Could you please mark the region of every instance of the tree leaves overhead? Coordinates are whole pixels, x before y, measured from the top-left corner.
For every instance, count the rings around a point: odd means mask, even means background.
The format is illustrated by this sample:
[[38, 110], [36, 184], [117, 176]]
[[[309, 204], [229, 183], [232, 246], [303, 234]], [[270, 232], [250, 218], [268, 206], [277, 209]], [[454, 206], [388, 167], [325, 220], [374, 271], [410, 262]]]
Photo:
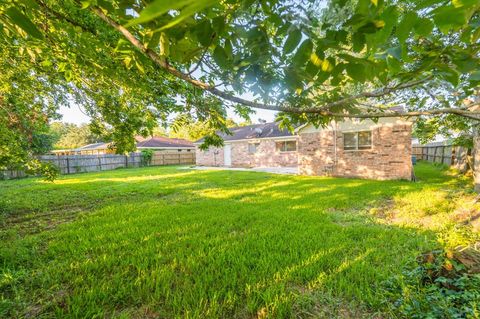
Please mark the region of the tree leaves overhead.
[[290, 32], [286, 40], [283, 48], [283, 52], [286, 54], [291, 53], [298, 45], [299, 44], [302, 37], [302, 33], [299, 29], [295, 29]]
[[[182, 111], [212, 123], [211, 127], [221, 128], [227, 107], [258, 107], [289, 112], [294, 120], [318, 124], [327, 123], [334, 115], [366, 113], [362, 105], [374, 105], [367, 110], [384, 111], [377, 104], [391, 103], [409, 105], [417, 109], [428, 110], [446, 107], [424, 90], [435, 86], [454, 93], [458, 101], [470, 97], [478, 85], [480, 24], [479, 0], [331, 0], [324, 3], [320, 0], [283, 1], [279, 0], [159, 0], [147, 1], [125, 0], [118, 1], [88, 0], [80, 2], [74, 0], [10, 1], [0, 3], [0, 45], [19, 52], [34, 69], [41, 66], [43, 74], [51, 75], [76, 92], [76, 98], [85, 105], [98, 123], [103, 121], [125, 133], [148, 130], [157, 117], [164, 119], [172, 112]], [[127, 142], [120, 133], [118, 139]], [[419, 103], [426, 98], [429, 103]], [[253, 99], [241, 99], [242, 95]]]
[[26, 32], [31, 36], [38, 39], [43, 39], [43, 35], [32, 21], [15, 7], [12, 6], [7, 9], [5, 13], [13, 22], [15, 24]]
[[180, 10], [179, 14], [171, 18], [167, 23], [155, 31], [159, 31], [173, 27], [194, 14], [218, 2], [218, 0], [155, 0], [142, 10], [139, 17], [132, 20], [126, 24], [126, 27], [137, 25], [142, 23], [146, 23], [159, 17], [167, 13], [172, 10]]

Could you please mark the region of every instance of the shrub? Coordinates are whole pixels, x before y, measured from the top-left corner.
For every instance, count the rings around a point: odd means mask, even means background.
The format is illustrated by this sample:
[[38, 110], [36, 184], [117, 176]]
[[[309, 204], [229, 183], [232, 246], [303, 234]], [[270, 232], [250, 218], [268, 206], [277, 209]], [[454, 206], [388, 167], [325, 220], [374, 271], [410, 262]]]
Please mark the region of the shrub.
[[152, 160], [153, 154], [154, 153], [153, 150], [149, 149], [146, 149], [141, 151], [141, 164], [142, 166], [146, 166], [150, 165]]
[[387, 282], [385, 286], [392, 311], [408, 318], [478, 318], [480, 314], [480, 274], [476, 272], [472, 273], [471, 269], [461, 262], [457, 253], [436, 250], [422, 255], [418, 258], [416, 269], [404, 271], [402, 276], [393, 279]]

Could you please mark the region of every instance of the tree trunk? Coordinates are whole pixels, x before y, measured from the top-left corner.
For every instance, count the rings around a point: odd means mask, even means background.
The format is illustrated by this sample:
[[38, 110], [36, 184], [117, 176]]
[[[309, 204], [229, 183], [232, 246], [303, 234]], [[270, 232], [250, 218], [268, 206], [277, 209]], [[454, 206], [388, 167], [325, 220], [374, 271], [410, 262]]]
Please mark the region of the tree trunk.
[[473, 160], [473, 171], [474, 175], [475, 191], [480, 194], [480, 136], [478, 130], [475, 130], [474, 136], [473, 139], [473, 148], [472, 152]]

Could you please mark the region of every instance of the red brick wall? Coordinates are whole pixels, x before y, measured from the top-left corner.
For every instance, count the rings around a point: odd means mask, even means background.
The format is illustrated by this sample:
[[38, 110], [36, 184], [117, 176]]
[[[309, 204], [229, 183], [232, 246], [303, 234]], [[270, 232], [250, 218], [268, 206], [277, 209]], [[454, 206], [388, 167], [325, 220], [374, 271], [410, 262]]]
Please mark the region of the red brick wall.
[[204, 151], [200, 150], [198, 146], [196, 146], [196, 165], [201, 166], [223, 166], [224, 164], [224, 155], [223, 148], [210, 147], [207, 151]]
[[251, 154], [248, 153], [248, 141], [234, 142], [232, 144], [232, 166], [237, 167], [290, 167], [297, 166], [298, 162], [298, 156], [297, 152], [277, 152], [274, 139], [257, 140], [259, 144], [255, 153]]
[[343, 135], [340, 131], [336, 132], [336, 141], [337, 151], [335, 157], [335, 150], [334, 131], [328, 130], [312, 133], [301, 133], [298, 144], [299, 162], [299, 173], [306, 175], [328, 175], [377, 179], [410, 179], [412, 170], [411, 157], [411, 124], [398, 124], [394, 125], [384, 125], [372, 128], [372, 149], [368, 150], [348, 151], [343, 150]]
[[[298, 156], [297, 152], [277, 152], [275, 146], [275, 140], [271, 139], [262, 139], [255, 141], [260, 144], [254, 154], [250, 154], [248, 151], [248, 141], [231, 142], [231, 151], [232, 167], [290, 167], [297, 166], [298, 162]], [[196, 163], [200, 166], [223, 166], [224, 164], [223, 155], [224, 157], [223, 148], [210, 148], [208, 152], [200, 151], [197, 146], [196, 151]], [[218, 150], [218, 154], [214, 154], [214, 150]]]

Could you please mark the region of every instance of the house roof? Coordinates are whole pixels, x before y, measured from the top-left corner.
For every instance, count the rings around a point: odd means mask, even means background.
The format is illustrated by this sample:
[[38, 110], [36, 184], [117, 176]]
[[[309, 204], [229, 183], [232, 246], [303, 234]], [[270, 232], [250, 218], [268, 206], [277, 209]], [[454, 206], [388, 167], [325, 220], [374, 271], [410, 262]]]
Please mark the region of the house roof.
[[[279, 128], [278, 123], [273, 122], [267, 123], [257, 124], [239, 127], [229, 128], [231, 135], [221, 132], [216, 133], [225, 141], [229, 141], [249, 139], [264, 138], [286, 137], [291, 136], [295, 136], [288, 130]], [[205, 138], [202, 138], [194, 143], [202, 143]]]
[[92, 150], [104, 149], [108, 149], [110, 143], [98, 142], [100, 143], [96, 143], [90, 144], [74, 149], [75, 151]]
[[193, 143], [184, 139], [171, 138], [163, 137], [152, 137], [147, 139], [146, 139], [137, 143], [137, 148], [180, 148], [178, 147], [187, 148], [192, 148], [194, 147]]

